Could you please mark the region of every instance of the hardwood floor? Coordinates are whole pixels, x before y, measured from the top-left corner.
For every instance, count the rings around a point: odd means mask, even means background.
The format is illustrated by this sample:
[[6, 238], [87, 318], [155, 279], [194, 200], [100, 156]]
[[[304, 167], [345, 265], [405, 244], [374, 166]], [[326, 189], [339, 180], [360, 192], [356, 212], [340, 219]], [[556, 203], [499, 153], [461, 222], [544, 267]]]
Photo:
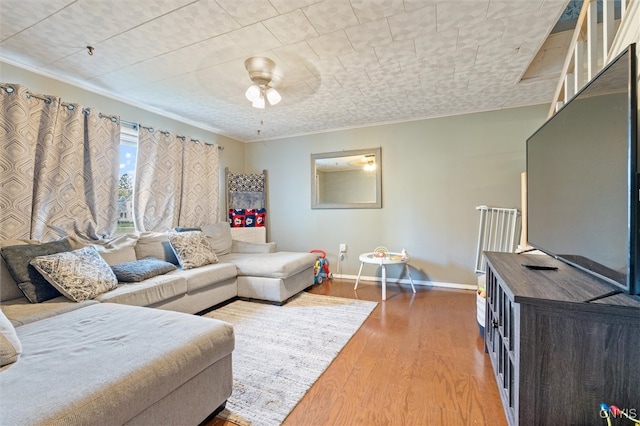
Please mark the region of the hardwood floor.
[[[504, 425], [506, 421], [490, 363], [477, 328], [474, 292], [416, 286], [417, 293], [413, 294], [410, 288], [392, 283], [387, 286], [387, 301], [381, 302], [329, 367], [285, 420], [284, 426], [305, 425]], [[380, 301], [380, 283], [361, 282], [357, 291], [353, 291], [353, 281], [335, 279], [313, 287], [309, 292], [334, 296]], [[216, 418], [206, 426], [227, 426], [232, 424]]]

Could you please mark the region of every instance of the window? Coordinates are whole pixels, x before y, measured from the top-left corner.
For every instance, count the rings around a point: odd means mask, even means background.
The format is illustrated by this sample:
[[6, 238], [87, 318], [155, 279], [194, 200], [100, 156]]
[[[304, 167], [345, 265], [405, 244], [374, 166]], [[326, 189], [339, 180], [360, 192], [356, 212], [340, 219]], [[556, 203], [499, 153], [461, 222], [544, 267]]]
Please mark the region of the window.
[[133, 216], [133, 194], [138, 141], [138, 130], [137, 125], [122, 122], [119, 152], [119, 177], [118, 200], [118, 224], [115, 235], [119, 235], [135, 231]]

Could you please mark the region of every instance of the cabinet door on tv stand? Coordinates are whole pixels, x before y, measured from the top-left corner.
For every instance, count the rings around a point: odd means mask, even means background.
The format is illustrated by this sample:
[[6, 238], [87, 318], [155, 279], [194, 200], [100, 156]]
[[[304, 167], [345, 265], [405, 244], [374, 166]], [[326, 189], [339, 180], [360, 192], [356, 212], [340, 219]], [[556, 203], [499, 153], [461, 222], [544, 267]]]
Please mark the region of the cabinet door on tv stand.
[[510, 424], [514, 425], [518, 424], [518, 366], [519, 354], [518, 331], [519, 327], [517, 311], [518, 307], [509, 297], [503, 286], [491, 269], [487, 268], [487, 300], [485, 324], [485, 348], [489, 355], [507, 419]]
[[537, 306], [533, 308], [523, 308], [521, 313], [522, 329], [521, 349], [522, 367], [520, 371], [521, 383], [527, 383], [520, 389], [521, 415], [537, 424], [602, 424], [599, 407], [602, 402], [628, 409], [640, 409], [640, 364], [637, 360], [640, 349], [640, 330], [637, 319], [580, 309], [558, 309], [554, 306]]

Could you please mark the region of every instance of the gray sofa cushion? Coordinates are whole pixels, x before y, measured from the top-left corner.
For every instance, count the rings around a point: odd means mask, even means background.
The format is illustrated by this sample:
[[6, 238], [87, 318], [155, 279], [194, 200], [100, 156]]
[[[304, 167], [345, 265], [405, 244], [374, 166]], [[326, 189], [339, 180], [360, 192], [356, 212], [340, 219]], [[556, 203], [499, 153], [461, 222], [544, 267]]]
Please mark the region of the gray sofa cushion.
[[232, 237], [230, 227], [228, 222], [219, 222], [219, 223], [202, 226], [202, 230], [213, 249], [215, 253], [219, 256], [230, 253], [232, 249]]
[[66, 239], [40, 244], [30, 244], [11, 246], [2, 248], [1, 252], [9, 272], [20, 289], [30, 302], [37, 303], [52, 299], [61, 296], [60, 292], [45, 279], [34, 267], [30, 265], [30, 261], [35, 257], [69, 251], [72, 249], [70, 242]]
[[158, 259], [149, 257], [135, 261], [119, 263], [111, 266], [111, 267], [119, 282], [139, 282], [152, 277], [170, 272], [177, 269], [174, 264]]
[[277, 248], [277, 244], [275, 242], [263, 243], [252, 242], [237, 240], [234, 239], [232, 242], [232, 253], [272, 253], [276, 252]]
[[227, 263], [216, 263], [192, 269], [185, 270], [181, 270], [171, 273], [171, 275], [177, 275], [183, 277], [187, 280], [187, 291], [191, 293], [198, 290], [212, 286], [212, 283], [222, 283], [228, 280], [233, 279], [237, 276], [237, 269], [235, 265]]
[[153, 257], [178, 265], [179, 263], [172, 248], [168, 238], [168, 234], [164, 232], [142, 232], [139, 236], [135, 249], [137, 259], [141, 259], [147, 257]]
[[286, 278], [273, 278], [250, 276], [239, 276], [237, 279], [237, 289], [239, 297], [269, 301], [280, 303], [285, 301], [296, 294], [313, 285], [313, 266]]
[[186, 279], [178, 275], [168, 274], [153, 277], [138, 283], [125, 283], [121, 284], [115, 289], [97, 296], [95, 300], [102, 302], [110, 302], [130, 305], [135, 306], [150, 306], [167, 301], [174, 298], [183, 296], [187, 291], [187, 286]]
[[134, 234], [126, 234], [110, 240], [93, 244], [94, 246], [106, 262], [110, 265], [138, 260], [137, 259], [135, 249], [136, 244], [138, 240], [138, 235]]
[[12, 324], [16, 327], [55, 316], [93, 304], [100, 303], [94, 300], [89, 300], [81, 302], [75, 302], [63, 296], [40, 303], [32, 304], [24, 297], [3, 302], [1, 308]]

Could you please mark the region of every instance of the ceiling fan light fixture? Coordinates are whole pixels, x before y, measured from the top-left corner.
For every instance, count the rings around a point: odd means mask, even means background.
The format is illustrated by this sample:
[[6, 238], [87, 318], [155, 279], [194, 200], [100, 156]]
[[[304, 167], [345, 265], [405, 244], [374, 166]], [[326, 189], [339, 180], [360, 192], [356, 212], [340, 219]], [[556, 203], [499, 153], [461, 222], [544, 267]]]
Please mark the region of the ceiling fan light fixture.
[[278, 104], [281, 100], [281, 96], [277, 90], [271, 87], [270, 87], [266, 90], [266, 94], [267, 100], [268, 100], [270, 105], [274, 105]]
[[261, 91], [260, 87], [254, 84], [250, 86], [247, 90], [245, 94], [246, 98], [251, 102], [253, 102], [261, 96]]
[[266, 105], [265, 101], [265, 97], [261, 94], [256, 99], [252, 101], [252, 106], [255, 108], [264, 109]]
[[[276, 105], [281, 101], [282, 97], [272, 85], [276, 68], [275, 62], [269, 58], [263, 57], [251, 57], [245, 60], [245, 67], [253, 84], [249, 87], [245, 93], [246, 98], [251, 102], [253, 107], [264, 109], [268, 100], [269, 105]], [[276, 79], [275, 84], [279, 81]]]

